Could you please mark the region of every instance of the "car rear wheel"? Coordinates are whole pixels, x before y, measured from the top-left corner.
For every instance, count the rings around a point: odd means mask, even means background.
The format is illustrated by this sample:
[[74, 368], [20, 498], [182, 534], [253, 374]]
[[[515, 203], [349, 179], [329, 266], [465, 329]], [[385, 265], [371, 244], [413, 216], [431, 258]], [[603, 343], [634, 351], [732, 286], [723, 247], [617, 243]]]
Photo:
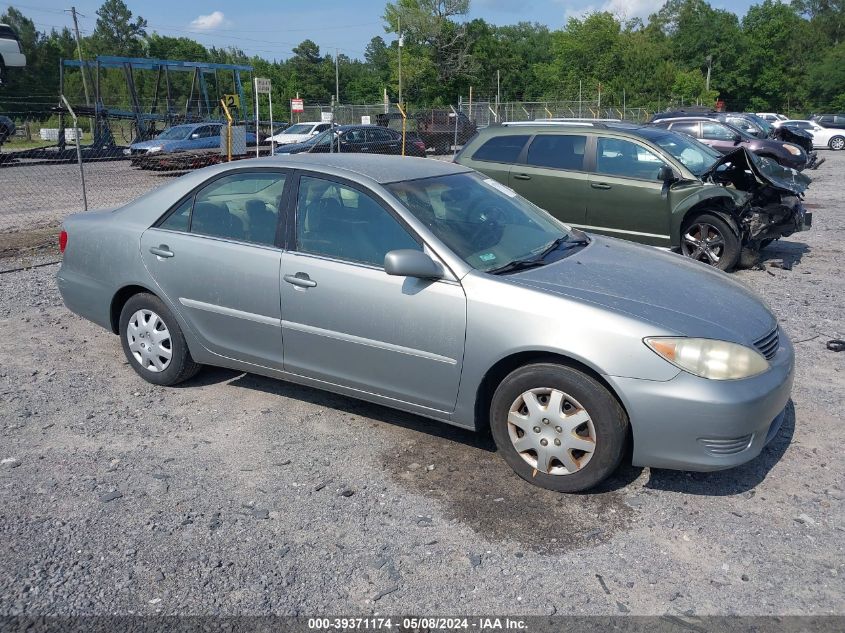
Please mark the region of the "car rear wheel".
[[837, 151], [845, 149], [845, 137], [841, 136], [836, 136], [830, 139], [829, 144], [830, 149]]
[[132, 296], [124, 305], [119, 318], [119, 332], [124, 352], [131, 366], [142, 378], [154, 384], [166, 386], [174, 385], [193, 377], [201, 367], [192, 359], [180, 327], [170, 311], [159, 298], [151, 294], [142, 293]]
[[620, 463], [626, 444], [628, 421], [626, 414], [611, 393], [593, 378], [574, 368], [552, 363], [538, 363], [524, 366], [512, 372], [501, 382], [491, 401], [490, 414], [491, 432], [501, 455], [519, 476], [529, 482], [544, 488], [561, 492], [577, 492], [593, 488], [613, 473]]
[[712, 213], [702, 213], [693, 217], [686, 223], [681, 236], [681, 250], [682, 254], [693, 259], [726, 271], [731, 270], [739, 259], [741, 247], [740, 241], [732, 229], [724, 219]]

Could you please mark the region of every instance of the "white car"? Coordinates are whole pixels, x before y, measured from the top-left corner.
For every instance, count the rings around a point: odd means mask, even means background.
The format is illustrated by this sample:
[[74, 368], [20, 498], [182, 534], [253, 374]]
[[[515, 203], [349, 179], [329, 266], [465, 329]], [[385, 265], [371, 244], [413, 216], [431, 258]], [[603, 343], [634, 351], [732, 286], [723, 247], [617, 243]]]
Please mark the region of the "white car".
[[766, 112], [759, 112], [755, 115], [773, 124], [778, 121], [784, 121], [789, 118], [781, 114]]
[[800, 129], [806, 131], [812, 135], [814, 148], [841, 150], [845, 149], [845, 129], [823, 127], [814, 121], [806, 120], [787, 120], [773, 123], [774, 127], [786, 126]]
[[26, 66], [26, 57], [21, 51], [18, 37], [14, 30], [7, 24], [0, 24], [0, 85], [4, 82], [6, 68], [20, 68]]
[[320, 122], [303, 122], [294, 124], [284, 130], [280, 133], [269, 138], [274, 143], [280, 145], [294, 144], [303, 142], [330, 128], [332, 123]]

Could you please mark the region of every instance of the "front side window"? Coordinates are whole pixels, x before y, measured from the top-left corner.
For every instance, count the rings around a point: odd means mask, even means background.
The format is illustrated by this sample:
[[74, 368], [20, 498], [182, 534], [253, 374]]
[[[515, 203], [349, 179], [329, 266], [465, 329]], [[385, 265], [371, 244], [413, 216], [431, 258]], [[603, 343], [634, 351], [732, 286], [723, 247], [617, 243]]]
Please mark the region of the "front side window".
[[159, 224], [160, 228], [179, 231], [188, 231], [193, 234], [223, 238], [269, 245], [275, 244], [281, 198], [285, 182], [285, 174], [273, 172], [250, 173], [245, 172], [219, 178], [182, 202]]
[[303, 175], [300, 179], [296, 215], [296, 227], [297, 249], [302, 252], [381, 267], [385, 256], [390, 250], [405, 249], [421, 250], [421, 246], [391, 214], [370, 196], [357, 189], [333, 181]]
[[529, 137], [528, 135], [503, 135], [491, 138], [484, 143], [472, 156], [472, 160], [488, 161], [506, 163], [515, 163]]
[[528, 165], [568, 170], [583, 170], [586, 141], [587, 137], [583, 135], [538, 134], [532, 141], [529, 147], [526, 161]]
[[656, 154], [643, 146], [627, 140], [608, 137], [599, 137], [597, 141], [596, 166], [596, 172], [600, 174], [646, 180], [656, 180], [661, 167], [665, 166], [665, 162]]
[[563, 225], [548, 214], [498, 182], [475, 173], [455, 174], [393, 183], [384, 185], [406, 208], [459, 257], [471, 266], [481, 271], [491, 271], [542, 252], [557, 240], [569, 240], [571, 235]]
[[672, 133], [675, 129], [670, 132], [649, 135], [649, 140], [679, 161], [694, 174], [699, 176], [711, 168], [721, 156], [718, 152], [698, 141], [685, 135]]

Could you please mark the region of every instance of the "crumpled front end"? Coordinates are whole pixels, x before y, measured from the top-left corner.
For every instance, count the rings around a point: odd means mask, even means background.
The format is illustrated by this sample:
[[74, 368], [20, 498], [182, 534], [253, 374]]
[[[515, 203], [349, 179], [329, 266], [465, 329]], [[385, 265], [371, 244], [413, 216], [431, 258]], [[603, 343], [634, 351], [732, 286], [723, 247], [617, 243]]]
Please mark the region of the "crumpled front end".
[[810, 228], [812, 221], [812, 215], [803, 204], [803, 194], [811, 182], [810, 178], [794, 170], [783, 167], [768, 159], [755, 156], [742, 147], [719, 160], [704, 177], [715, 183], [735, 191], [741, 191], [749, 194], [745, 203], [739, 210], [737, 218], [740, 222], [744, 247], [758, 250], [763, 241], [785, 237]]
[[752, 201], [745, 216], [745, 223], [749, 233], [748, 237], [751, 244], [758, 243], [766, 240], [789, 236], [794, 233], [809, 229], [812, 223], [812, 213], [808, 212], [798, 196], [781, 195], [779, 201], [774, 201], [762, 206], [757, 206]]

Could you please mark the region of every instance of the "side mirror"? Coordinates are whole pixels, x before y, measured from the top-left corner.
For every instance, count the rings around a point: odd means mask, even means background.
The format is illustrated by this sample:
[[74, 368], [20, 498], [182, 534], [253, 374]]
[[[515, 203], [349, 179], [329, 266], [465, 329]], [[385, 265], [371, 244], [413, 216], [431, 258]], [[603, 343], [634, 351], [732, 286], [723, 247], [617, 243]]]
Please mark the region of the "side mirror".
[[674, 171], [667, 165], [663, 165], [659, 170], [657, 175], [657, 179], [665, 183], [671, 183], [677, 180]]
[[192, 139], [196, 139], [200, 138], [199, 133], [192, 133], [190, 138]]
[[409, 277], [434, 280], [440, 279], [445, 275], [442, 266], [422, 251], [410, 249], [392, 250], [385, 255], [384, 264], [385, 271], [388, 275]]
[[734, 133], [732, 137], [734, 144], [738, 144], [741, 142], [742, 138], [740, 134], [736, 133]]

